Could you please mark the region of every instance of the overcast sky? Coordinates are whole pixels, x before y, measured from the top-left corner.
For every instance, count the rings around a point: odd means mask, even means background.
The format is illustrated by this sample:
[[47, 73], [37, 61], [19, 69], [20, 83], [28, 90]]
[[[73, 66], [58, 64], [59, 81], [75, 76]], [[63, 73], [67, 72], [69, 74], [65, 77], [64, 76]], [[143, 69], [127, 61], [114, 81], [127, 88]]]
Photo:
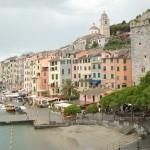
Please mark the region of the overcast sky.
[[150, 7], [150, 0], [0, 0], [0, 59], [3, 59], [7, 57], [32, 51], [35, 52], [42, 50], [47, 50], [51, 49], [58, 48], [65, 45], [70, 43], [78, 37], [86, 34], [93, 21], [98, 25], [101, 14], [105, 9], [109, 16], [111, 24], [118, 23], [123, 20], [127, 20], [133, 19], [137, 14], [141, 13]]

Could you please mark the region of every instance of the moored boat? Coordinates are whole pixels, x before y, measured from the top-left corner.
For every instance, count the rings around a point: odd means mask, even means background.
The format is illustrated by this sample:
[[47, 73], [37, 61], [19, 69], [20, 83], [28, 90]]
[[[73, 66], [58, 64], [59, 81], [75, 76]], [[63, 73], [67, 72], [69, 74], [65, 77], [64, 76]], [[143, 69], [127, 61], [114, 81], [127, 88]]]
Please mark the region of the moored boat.
[[7, 104], [6, 107], [6, 111], [9, 112], [15, 112], [15, 106], [12, 104]]

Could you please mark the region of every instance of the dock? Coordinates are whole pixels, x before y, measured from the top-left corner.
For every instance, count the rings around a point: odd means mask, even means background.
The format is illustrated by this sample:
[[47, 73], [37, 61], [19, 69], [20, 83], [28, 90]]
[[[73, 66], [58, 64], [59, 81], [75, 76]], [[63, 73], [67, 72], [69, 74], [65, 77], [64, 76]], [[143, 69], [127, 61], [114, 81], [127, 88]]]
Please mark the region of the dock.
[[28, 124], [33, 125], [34, 124], [34, 120], [9, 120], [7, 121], [0, 121], [0, 126], [7, 125], [23, 125]]
[[65, 123], [58, 123], [54, 121], [48, 122], [50, 123], [44, 122], [34, 121], [34, 125], [33, 123], [35, 129], [44, 129], [49, 128], [62, 127], [66, 127], [71, 126], [69, 124]]

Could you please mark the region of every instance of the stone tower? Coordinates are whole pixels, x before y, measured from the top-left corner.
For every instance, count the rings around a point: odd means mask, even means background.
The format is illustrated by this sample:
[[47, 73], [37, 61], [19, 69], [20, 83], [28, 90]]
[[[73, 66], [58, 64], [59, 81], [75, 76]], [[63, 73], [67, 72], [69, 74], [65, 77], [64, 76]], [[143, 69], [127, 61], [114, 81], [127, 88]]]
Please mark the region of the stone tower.
[[150, 11], [146, 11], [139, 17], [132, 21], [131, 21], [130, 25], [131, 33], [131, 48], [132, 66], [132, 76], [133, 84], [138, 84], [142, 76], [143, 77], [146, 73], [146, 72], [150, 70]]
[[107, 36], [105, 37], [110, 37], [110, 22], [108, 16], [105, 12], [105, 10], [101, 16], [100, 23], [100, 30], [101, 34]]

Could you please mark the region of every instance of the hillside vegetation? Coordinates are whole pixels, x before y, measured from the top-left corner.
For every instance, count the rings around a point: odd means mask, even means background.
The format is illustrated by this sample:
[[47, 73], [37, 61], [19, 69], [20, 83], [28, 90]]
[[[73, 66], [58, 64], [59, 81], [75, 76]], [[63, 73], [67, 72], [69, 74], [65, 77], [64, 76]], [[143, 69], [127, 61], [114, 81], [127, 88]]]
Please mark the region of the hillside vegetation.
[[121, 22], [123, 23], [115, 24], [110, 26], [110, 32], [111, 36], [115, 36], [120, 33], [126, 32], [130, 32], [130, 27], [129, 23], [126, 23], [126, 21]]
[[146, 75], [146, 76], [142, 78], [140, 84], [136, 86], [128, 87], [120, 90], [116, 90], [116, 91], [102, 98], [101, 103], [102, 107], [106, 108], [109, 107], [115, 110], [119, 109], [121, 105], [126, 104], [131, 104], [135, 107], [141, 110], [144, 110], [145, 108], [145, 107], [150, 110], [150, 70]]

